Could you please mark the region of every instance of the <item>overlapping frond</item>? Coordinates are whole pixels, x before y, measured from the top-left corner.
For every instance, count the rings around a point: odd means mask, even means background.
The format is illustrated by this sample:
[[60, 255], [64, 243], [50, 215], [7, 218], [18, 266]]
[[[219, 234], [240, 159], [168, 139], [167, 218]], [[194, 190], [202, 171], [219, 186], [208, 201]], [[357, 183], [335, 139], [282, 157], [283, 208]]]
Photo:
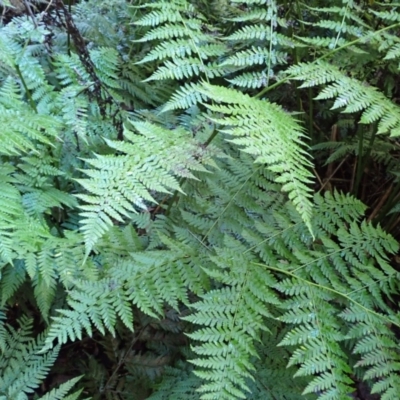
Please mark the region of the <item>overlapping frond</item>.
[[163, 242], [168, 245], [170, 251], [152, 251], [129, 253], [115, 265], [111, 256], [115, 250], [108, 245], [103, 249], [106, 255], [109, 251], [109, 257], [104, 257], [104, 262], [108, 261], [111, 265], [106, 265], [107, 271], [103, 272], [104, 278], [93, 281], [84, 280], [74, 281], [74, 290], [70, 292], [68, 299], [70, 310], [60, 310], [60, 315], [53, 318], [53, 322], [46, 340], [46, 348], [51, 346], [53, 340], [57, 338], [60, 343], [64, 343], [69, 339], [81, 338], [83, 329], [91, 336], [93, 324], [103, 335], [106, 329], [115, 335], [115, 325], [118, 317], [130, 330], [133, 330], [133, 304], [147, 314], [156, 318], [162, 316], [165, 303], [178, 310], [180, 303], [189, 304], [188, 293], [202, 294], [208, 285], [208, 279], [202, 270], [197, 266], [195, 261], [198, 257], [196, 250], [167, 238], [163, 238]]
[[[206, 381], [201, 388], [202, 398], [248, 398], [247, 391], [254, 376], [252, 357], [256, 342], [264, 330], [266, 335], [276, 319], [288, 325], [288, 331], [280, 341], [281, 346], [294, 346], [289, 363], [294, 369], [295, 376], [304, 377], [303, 395], [318, 395], [322, 398], [340, 399], [355, 390], [351, 372], [355, 366], [347, 350], [349, 345], [356, 350], [367, 337], [367, 331], [361, 328], [355, 333], [346, 309], [356, 309], [371, 320], [371, 328], [380, 319], [381, 323], [397, 323], [397, 318], [383, 300], [391, 290], [399, 273], [389, 265], [387, 254], [397, 252], [398, 244], [378, 227], [362, 222], [365, 205], [350, 196], [338, 193], [316, 196], [313, 220], [314, 241], [292, 204], [284, 202], [284, 197], [269, 194], [273, 187], [273, 176], [265, 177], [251, 172], [251, 162], [243, 157], [241, 165], [242, 179], [234, 184], [226, 169], [235, 169], [229, 160], [214, 179], [207, 179], [210, 190], [201, 189], [203, 182], [198, 182], [199, 188], [194, 188], [195, 198], [187, 197], [182, 206], [192, 210], [197, 207], [203, 210], [201, 221], [193, 215], [182, 212], [192, 234], [198, 237], [207, 249], [214, 249], [208, 260], [202, 261], [206, 272], [214, 281], [222, 285], [202, 296], [201, 300], [193, 304], [194, 314], [185, 318], [199, 327], [190, 337], [195, 340], [192, 349], [198, 356], [193, 361], [196, 366], [195, 373]], [[376, 389], [389, 394], [397, 387], [393, 380], [395, 372], [387, 371]], [[213, 202], [207, 206], [200, 193], [211, 192]], [[256, 183], [265, 187], [265, 191], [259, 191], [252, 185]], [[390, 351], [389, 343], [381, 348], [383, 352]], [[246, 209], [253, 209], [249, 215], [241, 213]], [[389, 329], [386, 334], [393, 338], [394, 333]], [[256, 199], [260, 209], [251, 203]], [[376, 367], [378, 358], [370, 362]], [[224, 240], [218, 234], [222, 229]]]
[[[351, 196], [334, 191], [312, 197], [312, 165], [308, 152], [306, 130], [318, 129], [324, 137], [323, 108], [313, 109], [314, 86], [322, 87], [316, 99], [332, 109], [329, 123], [342, 124], [346, 141], [319, 142], [314, 149], [328, 153], [327, 164], [355, 154], [361, 167], [364, 154], [390, 168], [397, 165], [397, 143], [360, 127], [372, 148], [367, 150], [350, 131], [360, 121], [394, 137], [400, 132], [395, 73], [399, 60], [398, 5], [366, 4], [362, 7], [348, 0], [341, 6], [311, 7], [298, 2], [267, 0], [152, 1], [129, 5], [125, 0], [89, 1], [72, 6], [73, 17], [58, 1], [52, 14], [17, 18], [0, 28], [0, 305], [11, 309], [0, 313], [0, 397], [25, 399], [37, 391], [58, 354], [59, 346], [91, 335], [112, 343], [104, 353], [113, 368], [100, 367], [93, 353], [88, 364], [104, 397], [123, 399], [131, 396], [141, 369], [148, 380], [163, 374], [142, 397], [153, 399], [345, 399], [353, 394], [360, 374], [384, 400], [396, 400], [400, 391], [397, 329], [400, 325], [395, 305], [399, 276], [391, 256], [398, 252], [398, 243], [379, 226], [364, 221], [365, 204]], [[49, 324], [49, 329], [36, 340], [31, 339], [32, 322], [22, 318], [18, 332], [4, 323], [5, 317], [17, 315], [24, 309], [36, 313], [38, 324]], [[76, 399], [80, 392], [68, 394], [78, 377], [52, 390], [41, 399]], [[348, 114], [347, 120], [333, 120], [338, 110]], [[163, 356], [147, 356], [150, 349]], [[376, 29], [370, 20], [378, 17]], [[284, 99], [285, 110], [276, 99]], [[377, 62], [377, 69], [365, 65]], [[388, 71], [388, 82], [381, 81]], [[136, 364], [151, 362], [151, 367]]]

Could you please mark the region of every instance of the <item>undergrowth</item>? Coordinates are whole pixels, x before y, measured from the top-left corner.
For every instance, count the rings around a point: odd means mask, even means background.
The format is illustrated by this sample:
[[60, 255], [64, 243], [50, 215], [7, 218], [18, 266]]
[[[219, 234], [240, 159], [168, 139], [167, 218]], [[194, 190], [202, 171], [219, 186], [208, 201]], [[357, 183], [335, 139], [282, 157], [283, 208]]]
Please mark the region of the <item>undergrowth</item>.
[[400, 115], [399, 107], [400, 11], [397, 3], [370, 1], [289, 2], [282, 0], [168, 0], [128, 2], [123, 0], [54, 2], [0, 2], [3, 11], [0, 32], [0, 310], [0, 399], [214, 399], [360, 399], [365, 388], [385, 400], [400, 398], [398, 221], [400, 209], [399, 157]]

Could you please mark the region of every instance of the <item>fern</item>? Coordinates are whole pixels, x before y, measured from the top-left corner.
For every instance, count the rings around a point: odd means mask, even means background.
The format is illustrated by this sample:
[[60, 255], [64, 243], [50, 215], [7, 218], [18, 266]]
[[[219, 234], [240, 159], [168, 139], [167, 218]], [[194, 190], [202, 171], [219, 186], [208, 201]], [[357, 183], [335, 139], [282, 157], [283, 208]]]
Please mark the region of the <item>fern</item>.
[[[245, 24], [225, 38], [237, 51], [235, 54], [227, 58], [221, 65], [229, 65], [233, 67], [236, 76], [228, 80], [234, 84], [241, 87], [251, 88], [268, 87], [270, 80], [276, 78], [279, 66], [286, 64], [289, 55], [288, 50], [292, 49], [296, 46], [301, 46], [295, 40], [277, 31], [280, 29], [286, 29], [288, 26], [286, 19], [278, 17], [279, 4], [275, 1], [270, 1], [266, 7], [266, 2], [261, 2], [245, 1], [244, 3], [247, 8], [247, 12], [243, 15], [232, 18], [233, 21]], [[262, 68], [259, 70], [237, 74], [243, 67], [253, 67], [258, 65]]]
[[[106, 277], [97, 282], [83, 281], [75, 281], [75, 290], [71, 291], [68, 302], [72, 310], [61, 310], [61, 316], [55, 317], [47, 339], [46, 348], [50, 346], [56, 337], [63, 344], [69, 338], [73, 340], [77, 337], [81, 337], [83, 328], [92, 335], [92, 324], [103, 333], [106, 328], [114, 334], [117, 315], [129, 329], [133, 330], [133, 315], [131, 305], [134, 304], [146, 314], [156, 317], [162, 315], [164, 302], [177, 309], [179, 302], [188, 303], [188, 289], [195, 293], [201, 294], [207, 285], [207, 279], [202, 271], [189, 258], [193, 254], [193, 250], [187, 245], [181, 245], [166, 239], [163, 240], [171, 247], [171, 252], [153, 251], [129, 255], [117, 265], [109, 266]], [[113, 255], [114, 248], [108, 250]]]
[[[296, 121], [285, 118], [284, 112], [278, 107], [265, 101], [255, 100], [226, 89], [208, 86], [204, 86], [203, 92], [216, 102], [229, 104], [227, 105], [209, 105], [208, 108], [215, 112], [229, 115], [227, 119], [211, 118], [218, 124], [236, 127], [222, 131], [234, 137], [230, 141], [242, 147], [242, 150], [255, 156], [255, 162], [267, 164], [271, 170], [279, 175], [276, 182], [283, 183], [282, 190], [289, 192], [289, 196], [306, 223], [311, 229], [311, 212], [312, 207], [309, 200], [309, 190], [306, 185], [311, 182], [310, 175], [307, 169], [310, 165], [306, 157], [302, 156], [303, 150], [298, 144], [302, 135], [300, 127], [296, 126]], [[291, 138], [286, 137], [288, 131], [295, 135]], [[291, 165], [291, 160], [296, 160], [297, 166]], [[270, 132], [265, 132], [267, 125], [271, 128]], [[252, 132], [249, 141], [247, 132]]]
[[[332, 308], [334, 318], [325, 307], [319, 308], [331, 297], [343, 292], [342, 302], [369, 304], [370, 311], [374, 316], [373, 307], [380, 307], [388, 311], [377, 290], [389, 290], [390, 282], [398, 274], [378, 255], [385, 251], [394, 252], [398, 245], [391, 239], [381, 242], [385, 249], [374, 239], [384, 233], [362, 224], [364, 235], [355, 228], [354, 218], [359, 220], [365, 209], [361, 204], [346, 196], [327, 197], [326, 201], [317, 197], [318, 211], [313, 220], [316, 237], [321, 239], [329, 255], [325, 255], [321, 247], [311, 251], [309, 239], [299, 217], [290, 212], [293, 222], [276, 211], [280, 206], [272, 206], [268, 216], [257, 217], [256, 213], [238, 221], [232, 218], [240, 214], [238, 204], [249, 207], [249, 188], [240, 185], [229, 213], [220, 218], [225, 208], [223, 197], [227, 203], [231, 197], [226, 191], [237, 190], [237, 183], [230, 186], [225, 173], [221, 173], [225, 188], [221, 191], [221, 184], [210, 186], [217, 197], [213, 200], [215, 205], [207, 212], [216, 212], [217, 222], [207, 229], [208, 234], [202, 241], [209, 248], [217, 237], [215, 233], [222, 229], [227, 236], [231, 225], [233, 232], [242, 231], [242, 237], [250, 244], [249, 251], [256, 251], [266, 264], [253, 265], [251, 253], [235, 240], [225, 236], [225, 242], [218, 242], [226, 250], [217, 250], [218, 258], [211, 256], [207, 272], [211, 277], [229, 287], [213, 290], [206, 295], [203, 300], [193, 305], [195, 314], [186, 318], [193, 323], [205, 326], [190, 336], [201, 342], [192, 348], [201, 358], [194, 363], [202, 368], [198, 375], [208, 381], [203, 387], [205, 398], [230, 398], [234, 396], [242, 397], [248, 386], [247, 378], [252, 369], [249, 359], [254, 349], [253, 342], [265, 325], [259, 318], [263, 316], [276, 316], [282, 305], [289, 311], [278, 318], [287, 323], [303, 324], [298, 331], [295, 327], [281, 344], [302, 345], [302, 349], [292, 355], [292, 365], [301, 364], [299, 375], [323, 374], [309, 384], [305, 393], [322, 392], [333, 398], [348, 394], [352, 391], [347, 354], [337, 343], [347, 339], [345, 333], [332, 333], [331, 327], [344, 325], [339, 319], [341, 308]], [[369, 272], [364, 271], [365, 262], [356, 261], [364, 253], [353, 241], [365, 236], [367, 231], [371, 238], [365, 248], [378, 259], [379, 265], [377, 269], [370, 263]], [[315, 356], [319, 356], [322, 344], [326, 350], [323, 356], [312, 360], [320, 366], [317, 370], [310, 369], [305, 361], [310, 359], [312, 348], [319, 349]], [[364, 270], [353, 277], [345, 262], [358, 266]], [[287, 296], [295, 296], [296, 300], [281, 304], [278, 293], [282, 291]], [[201, 226], [190, 216], [190, 229], [195, 235]], [[343, 243], [340, 247], [329, 238], [335, 231]], [[344, 234], [342, 218], [353, 225], [349, 233]], [[295, 303], [297, 308], [304, 304], [304, 315], [292, 311]], [[317, 322], [327, 330], [317, 334], [315, 326]], [[328, 373], [331, 364], [336, 366], [337, 376]], [[271, 204], [271, 199], [258, 192], [266, 204]], [[292, 270], [299, 280], [284, 278], [285, 274], [293, 275]], [[279, 283], [275, 272], [285, 273]], [[348, 255], [348, 259], [342, 260], [342, 247]], [[270, 313], [266, 315], [267, 309], [264, 302], [272, 306]], [[256, 233], [250, 229], [255, 219]], [[193, 209], [193, 201], [188, 199], [188, 206]], [[336, 224], [339, 229], [332, 231], [332, 224]], [[256, 291], [252, 294], [246, 292], [251, 288]], [[328, 265], [331, 259], [334, 273]], [[203, 204], [197, 195], [196, 203]], [[257, 282], [263, 282], [263, 288], [259, 287]], [[343, 281], [337, 278], [344, 273]], [[345, 293], [354, 293], [354, 298]], [[348, 288], [344, 282], [352, 283]], [[346, 213], [352, 209], [352, 216]], [[197, 193], [205, 192], [196, 188]]]
[[224, 53], [225, 47], [218, 39], [219, 33], [206, 23], [206, 18], [192, 5], [186, 0], [170, 2], [165, 1], [143, 4], [138, 8], [148, 8], [153, 10], [134, 23], [140, 26], [149, 26], [153, 28], [137, 41], [144, 42], [172, 39], [155, 47], [150, 53], [139, 62], [143, 63], [159, 59], [163, 62], [147, 80], [183, 79], [201, 75], [210, 79], [225, 74], [224, 69], [212, 60]]
[[[151, 192], [169, 193], [173, 190], [181, 191], [177, 177], [195, 178], [190, 171], [206, 170], [202, 164], [207, 162], [208, 157], [207, 151], [202, 149], [196, 141], [186, 140], [185, 151], [182, 147], [182, 140], [191, 135], [183, 129], [176, 129], [172, 137], [170, 131], [147, 122], [131, 121], [132, 125], [137, 129], [139, 136], [126, 129], [123, 135], [129, 143], [123, 143], [115, 141], [107, 141], [108, 146], [126, 154], [119, 156], [102, 156], [98, 155], [96, 159], [87, 160], [88, 164], [96, 169], [84, 171], [93, 179], [78, 180], [89, 192], [94, 192], [96, 196], [79, 194], [80, 198], [86, 201], [89, 205], [82, 206], [84, 218], [82, 222], [88, 255], [97, 241], [113, 224], [112, 218], [123, 223], [123, 217], [129, 218], [130, 214], [137, 212], [137, 209], [146, 210], [151, 203], [156, 203], [154, 196]], [[154, 143], [151, 148], [143, 145], [150, 142]], [[123, 191], [115, 191], [119, 186]]]
[[[20, 398], [28, 398], [28, 394], [34, 393], [48, 373], [50, 368], [56, 360], [59, 350], [59, 346], [44, 354], [38, 356], [37, 353], [41, 348], [43, 344], [44, 334], [40, 335], [36, 340], [30, 337], [32, 330], [32, 321], [25, 318], [19, 321], [20, 329], [16, 330], [9, 326], [4, 336], [5, 345], [2, 349], [0, 368], [1, 373], [0, 384], [0, 395], [5, 398], [9, 399]], [[67, 382], [40, 398], [45, 400], [56, 399], [77, 399], [80, 393], [80, 390], [67, 396], [66, 395], [77, 382], [80, 378], [75, 378]]]
[[[153, 1], [129, 5], [125, 0], [108, 0], [101, 3], [90, 0], [67, 8], [57, 0], [43, 13], [17, 17], [0, 27], [0, 118], [2, 123], [0, 161], [0, 299], [7, 312], [0, 313], [0, 397], [9, 398], [77, 399], [81, 392], [96, 398], [205, 399], [343, 399], [352, 396], [362, 378], [384, 399], [396, 399], [400, 393], [397, 299], [399, 273], [395, 264], [398, 242], [377, 223], [364, 220], [366, 207], [359, 199], [336, 190], [314, 195], [313, 174], [320, 174], [318, 160], [314, 171], [308, 142], [331, 163], [352, 155], [358, 157], [354, 174], [360, 186], [360, 173], [371, 159], [390, 174], [397, 174], [399, 116], [397, 100], [398, 38], [398, 5], [314, 2], [309, 3], [251, 0]], [[80, 378], [74, 378], [45, 394], [40, 387], [62, 348], [65, 354], [53, 374], [85, 375], [78, 392], [67, 395]], [[19, 315], [31, 314], [47, 330], [32, 340], [33, 323], [23, 316], [18, 330], [11, 327]], [[395, 190], [381, 214], [398, 202]], [[340, 136], [325, 137], [333, 125], [340, 128]], [[77, 353], [86, 355], [73, 365]]]
[[374, 88], [364, 85], [356, 80], [346, 76], [337, 68], [323, 62], [319, 62], [314, 64], [306, 64], [294, 66], [286, 71], [295, 79], [304, 81], [301, 87], [312, 87], [317, 85], [331, 83], [315, 98], [318, 100], [335, 98], [335, 102], [332, 108], [343, 108], [342, 112], [349, 113], [354, 113], [359, 111], [363, 111], [360, 121], [360, 123], [370, 124], [379, 121], [378, 126], [378, 133], [388, 133], [392, 136], [398, 136], [399, 112], [397, 105], [388, 100], [385, 96]]

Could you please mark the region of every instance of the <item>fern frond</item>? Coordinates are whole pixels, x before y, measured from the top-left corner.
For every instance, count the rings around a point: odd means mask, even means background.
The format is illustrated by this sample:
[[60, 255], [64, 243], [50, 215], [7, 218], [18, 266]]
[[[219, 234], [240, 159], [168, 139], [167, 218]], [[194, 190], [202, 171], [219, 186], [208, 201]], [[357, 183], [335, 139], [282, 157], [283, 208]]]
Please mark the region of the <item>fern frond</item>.
[[[389, 327], [384, 324], [382, 325], [381, 319], [366, 313], [358, 307], [353, 306], [343, 311], [342, 317], [351, 324], [351, 329], [349, 330], [348, 337], [357, 341], [353, 351], [357, 354], [361, 355], [361, 359], [357, 362], [356, 367], [366, 369], [364, 379], [376, 381], [372, 388], [372, 393], [379, 393], [382, 399], [391, 400], [397, 398], [400, 387], [399, 374], [398, 376], [400, 354], [398, 350], [394, 333]], [[398, 318], [393, 316], [397, 323], [399, 323]], [[379, 326], [379, 330], [375, 327]]]
[[59, 345], [50, 351], [40, 356], [36, 353], [42, 348], [44, 335], [40, 335], [36, 340], [30, 338], [32, 330], [32, 320], [24, 318], [19, 321], [20, 327], [18, 331], [8, 326], [8, 330], [6, 340], [6, 346], [2, 353], [2, 361], [0, 365], [0, 393], [10, 398], [17, 398], [33, 392], [39, 386], [46, 376], [57, 357], [59, 350]]
[[101, 81], [105, 85], [109, 88], [120, 89], [119, 80], [119, 74], [120, 62], [119, 55], [116, 49], [109, 48], [107, 47], [103, 47], [90, 52], [90, 57], [95, 67], [96, 72], [97, 76]]
[[[112, 148], [122, 153], [118, 156], [103, 156], [97, 155], [95, 159], [85, 161], [95, 169], [84, 170], [90, 178], [77, 180], [91, 195], [82, 194], [76, 195], [89, 204], [81, 206], [83, 213], [82, 230], [84, 234], [88, 255], [98, 239], [114, 224], [112, 220], [121, 221], [125, 218], [129, 218], [131, 213], [136, 213], [138, 209], [147, 210], [148, 204], [155, 203], [154, 193], [169, 193], [174, 190], [181, 191], [176, 177], [182, 177], [195, 178], [191, 171], [205, 171], [203, 163], [208, 164], [207, 149], [202, 149], [196, 141], [191, 139], [191, 134], [182, 129], [171, 131], [147, 122], [131, 122], [140, 134], [135, 134], [126, 129], [124, 135], [127, 140], [125, 143], [107, 140], [107, 144]], [[152, 141], [153, 146], [147, 146]]]
[[[189, 336], [202, 344], [193, 346], [193, 351], [202, 357], [191, 361], [201, 369], [196, 369], [195, 374], [208, 382], [200, 388], [200, 392], [205, 392], [201, 399], [219, 398], [223, 399], [240, 398], [247, 398], [243, 393], [249, 391], [247, 380], [254, 368], [249, 359], [256, 354], [253, 342], [258, 339], [260, 330], [266, 329], [262, 320], [262, 315], [271, 316], [266, 305], [274, 305], [280, 302], [269, 290], [258, 291], [256, 282], [272, 278], [261, 269], [255, 268], [249, 265], [245, 257], [238, 257], [233, 248], [237, 248], [239, 244], [230, 243], [231, 250], [217, 251], [218, 255], [213, 260], [219, 269], [207, 271], [210, 276], [229, 286], [221, 289], [213, 290], [203, 296], [201, 301], [191, 305], [195, 310], [194, 314], [184, 319], [196, 324], [204, 326]], [[212, 303], [213, 317], [210, 313]], [[228, 264], [230, 272], [226, 271]], [[235, 253], [235, 259], [231, 258]]]
[[[215, 122], [229, 127], [221, 131], [232, 137], [231, 142], [239, 146], [242, 150], [255, 156], [255, 163], [265, 163], [274, 173], [278, 174], [276, 181], [283, 184], [282, 190], [289, 192], [289, 197], [294, 203], [301, 216], [311, 230], [311, 222], [312, 208], [310, 200], [310, 190], [307, 186], [311, 181], [311, 175], [307, 168], [311, 165], [300, 145], [300, 139], [304, 135], [294, 119], [288, 117], [280, 107], [276, 105], [263, 100], [254, 99], [230, 89], [204, 84], [199, 91], [217, 103], [221, 103], [224, 105], [206, 105], [211, 110], [228, 116], [224, 118], [211, 118]], [[289, 140], [288, 134], [293, 135]]]
[[[6, 398], [27, 398], [28, 395], [32, 395], [44, 380], [57, 357], [60, 347], [56, 346], [50, 351], [40, 354], [39, 351], [43, 345], [45, 335], [41, 334], [35, 339], [31, 339], [32, 327], [32, 321], [24, 317], [19, 320], [20, 329], [16, 330], [7, 325], [4, 334], [5, 343], [0, 346], [0, 353], [1, 357], [0, 366], [0, 395]], [[49, 392], [39, 399], [46, 400], [73, 400], [77, 399], [81, 391], [80, 390], [67, 396], [68, 393], [81, 377], [76, 377]]]
[[378, 121], [378, 133], [388, 133], [392, 136], [396, 136], [400, 135], [400, 110], [398, 106], [392, 102], [375, 88], [367, 85], [347, 76], [334, 66], [321, 62], [307, 64], [301, 64], [289, 68], [287, 72], [293, 79], [305, 81], [301, 87], [311, 87], [332, 82], [330, 85], [323, 89], [316, 99], [328, 99], [335, 98], [335, 102], [332, 109], [340, 108], [344, 108], [343, 112], [348, 113], [363, 111], [360, 122], [366, 124]]
[[278, 52], [269, 53], [268, 49], [252, 46], [251, 48], [244, 51], [239, 52], [225, 60], [221, 65], [247, 66], [268, 64], [269, 59], [273, 65], [280, 64], [286, 64], [287, 54]]
[[148, 78], [145, 81], [157, 80], [174, 79], [180, 80], [203, 74], [209, 78], [217, 77], [222, 75], [226, 72], [216, 63], [213, 64], [209, 63], [206, 65], [200, 60], [196, 58], [189, 58], [181, 59], [175, 58], [173, 62], [167, 60], [162, 67], [161, 67]]
[[366, 52], [360, 48], [355, 46], [349, 46], [350, 42], [343, 38], [336, 39], [332, 37], [322, 37], [316, 36], [318, 37], [299, 37], [298, 39], [307, 44], [313, 47], [320, 48], [324, 48], [332, 50], [337, 46], [339, 47], [344, 46], [351, 51], [358, 54], [365, 54]]
[[199, 89], [202, 87], [198, 84], [190, 83], [191, 84], [186, 83], [185, 85], [180, 88], [177, 92], [175, 92], [163, 108], [163, 112], [178, 109], [187, 109], [194, 105], [207, 99], [207, 96], [203, 95]]
[[136, 22], [139, 25], [148, 25], [153, 26], [158, 25], [163, 22], [169, 21], [173, 22], [180, 21], [182, 18], [180, 11], [190, 14], [196, 11], [193, 5], [183, 0], [176, 1], [170, 2], [162, 0], [157, 2], [151, 3], [145, 3], [141, 5], [134, 7], [144, 9], [148, 8], [157, 10], [143, 16], [141, 19]]
[[172, 395], [175, 400], [184, 400], [188, 399], [195, 400], [200, 400], [200, 395], [197, 390], [198, 387], [201, 382], [199, 378], [194, 375], [190, 368], [189, 369], [184, 365], [180, 365], [174, 368], [170, 367], [166, 369], [165, 373], [161, 382], [156, 387], [154, 393], [150, 395], [149, 400], [168, 400]]
[[146, 56], [139, 61], [139, 63], [147, 63], [156, 59], [161, 59], [161, 63], [147, 80], [186, 79], [196, 76], [204, 76], [209, 79], [224, 75], [225, 71], [216, 60], [226, 51], [226, 46], [218, 41], [219, 32], [206, 23], [206, 19], [196, 7], [185, 0], [175, 0], [171, 2], [159, 1], [154, 4], [148, 3], [137, 7], [144, 9], [159, 9], [150, 12], [135, 23], [142, 26], [150, 26], [154, 27], [136, 42], [148, 42], [156, 40], [163, 40], [163, 43], [159, 45]]
[[52, 390], [40, 398], [39, 400], [77, 400], [81, 393], [83, 389], [81, 389], [75, 392], [70, 394], [67, 396], [68, 393], [73, 387], [82, 377], [77, 377], [72, 379], [71, 379], [66, 382], [62, 384], [57, 388], [52, 389]]
[[157, 46], [152, 50], [142, 59], [135, 64], [145, 63], [156, 60], [162, 60], [168, 58], [174, 59], [179, 58], [193, 57], [200, 54], [201, 59], [205, 59], [221, 55], [225, 50], [224, 44], [210, 44], [199, 47], [197, 40], [193, 42], [181, 39], [180, 39], [178, 40], [172, 40], [167, 43], [163, 43]]
[[235, 85], [240, 87], [251, 88], [256, 89], [254, 88], [259, 88], [267, 86], [269, 80], [267, 76], [266, 72], [262, 71], [263, 72], [256, 72], [244, 73], [239, 75], [234, 78], [227, 80]]
[[371, 11], [376, 17], [381, 18], [384, 20], [392, 22], [400, 22], [400, 18], [399, 14], [396, 10], [386, 11], [381, 11], [371, 10]]
[[133, 330], [133, 317], [132, 304], [136, 306], [145, 313], [155, 318], [163, 314], [164, 304], [168, 304], [177, 310], [179, 303], [188, 304], [188, 290], [196, 294], [202, 294], [208, 285], [208, 280], [203, 271], [195, 263], [198, 257], [191, 247], [162, 237], [163, 244], [169, 247], [171, 251], [139, 251], [132, 253], [115, 265], [114, 255], [115, 248], [104, 247], [103, 250], [110, 253], [104, 256], [104, 262], [110, 261], [106, 277], [95, 282], [87, 280], [74, 280], [74, 289], [70, 291], [68, 301], [71, 310], [59, 310], [60, 315], [53, 318], [49, 333], [47, 337], [45, 349], [50, 348], [53, 341], [57, 338], [60, 343], [82, 337], [83, 329], [92, 336], [92, 325], [105, 334], [106, 329], [115, 335], [115, 324], [118, 317], [128, 329]]
[[0, 152], [5, 155], [15, 155], [28, 152], [36, 149], [36, 143], [42, 143], [52, 146], [52, 141], [58, 138], [59, 132], [61, 125], [59, 119], [50, 115], [41, 115], [36, 112], [23, 101], [23, 96], [13, 79], [9, 78], [0, 88], [0, 98], [13, 98], [12, 106], [8, 101], [4, 101], [4, 105], [0, 100], [0, 122], [3, 127], [0, 137], [2, 144]]

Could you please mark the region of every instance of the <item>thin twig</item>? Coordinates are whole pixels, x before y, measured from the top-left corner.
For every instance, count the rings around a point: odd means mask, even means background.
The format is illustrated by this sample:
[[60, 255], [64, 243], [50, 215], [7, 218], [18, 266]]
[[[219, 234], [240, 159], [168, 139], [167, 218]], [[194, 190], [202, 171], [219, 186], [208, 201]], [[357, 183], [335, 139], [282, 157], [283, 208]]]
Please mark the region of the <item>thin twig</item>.
[[35, 27], [36, 28], [37, 28], [36, 19], [34, 14], [29, 3], [29, 1], [25, 0], [23, 0], [24, 5], [29, 15], [30, 16]]
[[45, 10], [44, 9], [44, 13], [45, 15], [51, 6], [53, 2], [53, 0], [50, 0]]
[[330, 176], [326, 179], [324, 183], [319, 190], [319, 192], [322, 191], [325, 186], [329, 183], [332, 178], [343, 164], [346, 161], [348, 157], [347, 155], [341, 162]]
[[372, 220], [378, 213], [381, 209], [384, 203], [390, 194], [393, 188], [393, 182], [381, 198], [378, 204], [375, 208], [374, 210], [368, 218], [367, 220], [368, 222]]
[[106, 390], [108, 386], [118, 371], [124, 363], [128, 355], [131, 351], [134, 345], [138, 341], [142, 334], [149, 324], [146, 324], [140, 331], [136, 337], [134, 337], [128, 349], [123, 356], [119, 361], [117, 366], [107, 381], [104, 387], [105, 391]]
[[351, 182], [349, 192], [352, 193], [354, 185], [355, 179], [356, 170], [357, 168], [358, 158], [356, 158], [355, 161], [353, 168]]
[[320, 177], [315, 168], [313, 168], [313, 171], [319, 182], [322, 188], [323, 184], [323, 183]]

